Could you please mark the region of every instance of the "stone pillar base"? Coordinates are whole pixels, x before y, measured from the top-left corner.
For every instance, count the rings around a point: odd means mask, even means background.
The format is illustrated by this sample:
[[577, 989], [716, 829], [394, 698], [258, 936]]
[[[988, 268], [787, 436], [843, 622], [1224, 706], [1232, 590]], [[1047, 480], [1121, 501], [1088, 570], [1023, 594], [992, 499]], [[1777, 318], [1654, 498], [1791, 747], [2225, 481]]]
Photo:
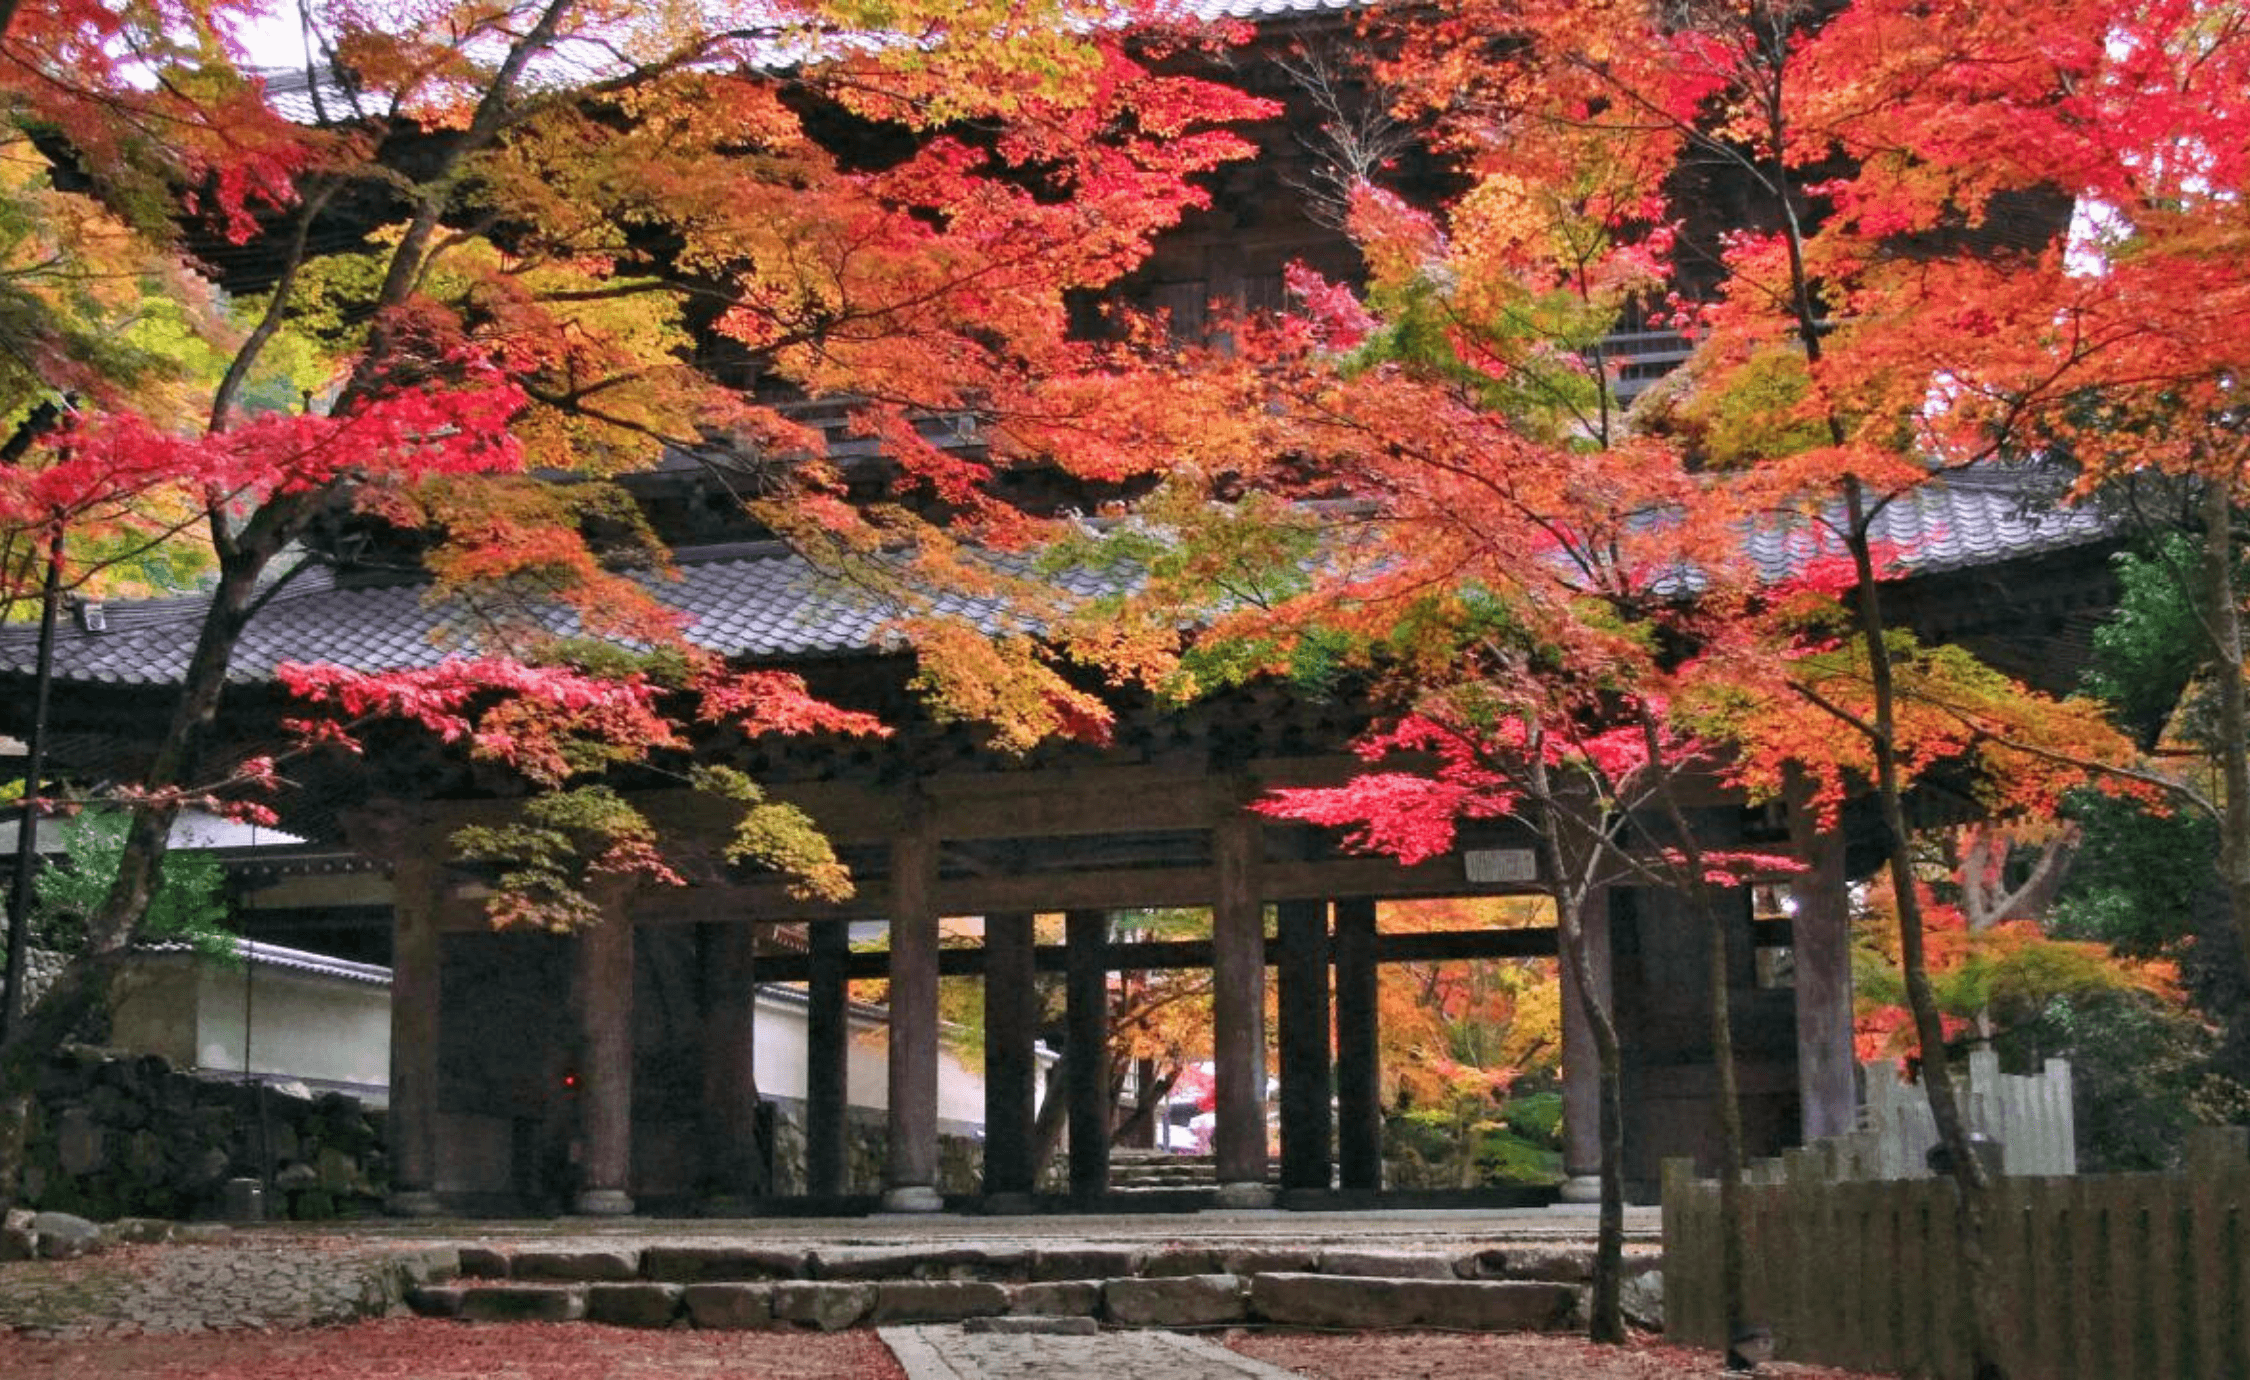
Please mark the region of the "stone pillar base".
[[409, 1218], [444, 1216], [444, 1208], [434, 1191], [414, 1189], [404, 1189], [392, 1192], [385, 1202], [385, 1210], [389, 1215]]
[[1229, 1210], [1262, 1210], [1275, 1208], [1277, 1196], [1270, 1186], [1262, 1182], [1231, 1182], [1221, 1184], [1217, 1191], [1216, 1207]]
[[1560, 1187], [1560, 1201], [1567, 1203], [1597, 1203], [1600, 1199], [1600, 1181], [1598, 1175], [1578, 1174], [1567, 1177]]
[[631, 1215], [635, 1209], [634, 1201], [625, 1191], [614, 1189], [589, 1189], [578, 1194], [572, 1207], [575, 1215], [609, 1217]]
[[932, 1187], [925, 1185], [904, 1185], [887, 1189], [881, 1199], [881, 1211], [895, 1213], [928, 1213], [944, 1211], [944, 1200]]

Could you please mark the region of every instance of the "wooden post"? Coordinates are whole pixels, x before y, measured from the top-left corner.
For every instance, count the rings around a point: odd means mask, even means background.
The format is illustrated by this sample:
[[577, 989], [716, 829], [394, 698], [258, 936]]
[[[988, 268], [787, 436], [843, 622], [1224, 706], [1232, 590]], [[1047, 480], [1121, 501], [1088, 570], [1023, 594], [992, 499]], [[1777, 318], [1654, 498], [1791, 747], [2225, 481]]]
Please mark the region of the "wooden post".
[[386, 1207], [393, 1215], [434, 1216], [443, 1211], [437, 1195], [439, 1043], [442, 962], [436, 918], [441, 869], [431, 840], [422, 847], [403, 846], [392, 859], [394, 888], [389, 1108], [385, 1122], [393, 1185]]
[[807, 1194], [814, 1197], [836, 1197], [849, 1192], [847, 1139], [848, 1003], [846, 964], [849, 954], [849, 928], [844, 921], [816, 921], [809, 924], [806, 1098]]
[[756, 981], [755, 962], [757, 926], [747, 921], [709, 923], [699, 927], [702, 953], [703, 1089], [706, 1182], [719, 1198], [750, 1198], [766, 1191], [765, 1165], [758, 1138], [759, 1091], [755, 1072]]
[[1281, 1066], [1281, 1186], [1286, 1189], [1326, 1190], [1330, 1187], [1332, 1122], [1331, 1111], [1330, 1008], [1327, 905], [1316, 901], [1283, 901], [1277, 907], [1278, 1040]]
[[1027, 1206], [1033, 1186], [1036, 993], [1034, 979], [1034, 917], [1026, 911], [991, 914], [985, 918], [984, 1010], [985, 1014], [985, 1133], [983, 1189], [989, 1208], [995, 1199], [1007, 1200], [1010, 1206]]
[[936, 875], [935, 836], [924, 819], [916, 818], [891, 845], [891, 884], [887, 1149], [883, 1209], [896, 1212], [940, 1211], [944, 1205], [937, 1191], [938, 1147], [937, 1129], [939, 925], [933, 897]]
[[633, 930], [621, 887], [600, 896], [602, 919], [576, 937], [575, 986], [585, 1064], [580, 1085], [583, 1183], [573, 1205], [578, 1214], [603, 1216], [629, 1215], [635, 1206], [630, 1196], [632, 1119], [634, 944]]
[[[1565, 1202], [1594, 1202], [1599, 1200], [1600, 1137], [1599, 1132], [1600, 1087], [1599, 1060], [1591, 1023], [1570, 962], [1558, 963], [1561, 986], [1564, 1170], [1566, 1177], [1560, 1193]], [[1580, 926], [1599, 1002], [1611, 1002], [1608, 894], [1597, 889], [1587, 896], [1580, 912]]]
[[1853, 1001], [1850, 949], [1850, 922], [1843, 839], [1839, 828], [1822, 829], [1809, 803], [1809, 790], [1799, 785], [1791, 793], [1789, 812], [1792, 846], [1807, 870], [1789, 880], [1794, 907], [1791, 930], [1802, 1141], [1852, 1133], [1857, 1125], [1856, 1063], [1852, 1039]]
[[1071, 1193], [1078, 1198], [1094, 1197], [1108, 1191], [1111, 1102], [1108, 1069], [1107, 945], [1109, 920], [1105, 911], [1075, 910], [1066, 913], [1066, 995], [1065, 1076], [1068, 1100], [1068, 1138]]
[[1370, 897], [1339, 899], [1335, 904], [1334, 954], [1340, 1187], [1349, 1190], [1380, 1190], [1383, 1185], [1383, 1124], [1380, 1083], [1379, 1032], [1375, 964], [1376, 904]]
[[1265, 1107], [1264, 958], [1263, 907], [1257, 880], [1264, 838], [1258, 818], [1238, 809], [1216, 822], [1214, 844], [1217, 895], [1213, 904], [1215, 1113], [1214, 1146], [1221, 1206], [1251, 1208], [1272, 1206], [1272, 1192], [1268, 1185]]

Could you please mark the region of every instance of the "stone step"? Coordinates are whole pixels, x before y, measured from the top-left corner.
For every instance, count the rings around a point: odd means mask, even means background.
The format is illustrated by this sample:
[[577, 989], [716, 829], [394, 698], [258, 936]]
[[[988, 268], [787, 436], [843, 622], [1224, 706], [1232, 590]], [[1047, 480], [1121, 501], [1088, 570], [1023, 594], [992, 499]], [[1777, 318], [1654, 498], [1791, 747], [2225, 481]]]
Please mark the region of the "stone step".
[[[1089, 1279], [1166, 1278], [1186, 1275], [1282, 1273], [1434, 1280], [1584, 1282], [1592, 1274], [1592, 1246], [1538, 1242], [1432, 1247], [1208, 1240], [1202, 1243], [1031, 1245], [961, 1243], [928, 1247], [718, 1244], [632, 1244], [595, 1248], [461, 1246], [448, 1252], [465, 1281], [530, 1286], [739, 1283], [972, 1283], [1006, 1285]], [[1628, 1273], [1646, 1273], [1659, 1264], [1656, 1255], [1636, 1249], [1626, 1257]]]
[[[587, 1321], [646, 1328], [834, 1330], [908, 1323], [965, 1323], [977, 1319], [1019, 1319], [1011, 1327], [1171, 1328], [1260, 1324], [1354, 1328], [1434, 1327], [1484, 1331], [1534, 1331], [1570, 1327], [1583, 1307], [1582, 1286], [1566, 1282], [1264, 1270], [1001, 1283], [963, 1279], [769, 1280], [681, 1284], [655, 1281], [568, 1283], [477, 1282], [427, 1285], [408, 1291], [407, 1302], [418, 1314], [470, 1321]], [[1323, 1259], [1322, 1264], [1379, 1264], [1373, 1251], [1351, 1261]]]

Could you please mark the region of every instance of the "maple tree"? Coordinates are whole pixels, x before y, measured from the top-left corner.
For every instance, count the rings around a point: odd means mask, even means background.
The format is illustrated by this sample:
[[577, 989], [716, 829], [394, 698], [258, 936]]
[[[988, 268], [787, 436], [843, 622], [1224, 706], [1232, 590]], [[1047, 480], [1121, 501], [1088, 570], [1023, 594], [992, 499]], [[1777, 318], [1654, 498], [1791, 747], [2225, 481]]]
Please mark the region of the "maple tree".
[[[1189, 676], [1355, 662], [1395, 676], [1407, 731], [1369, 743], [1437, 755], [1327, 797], [1283, 801], [1293, 816], [1360, 827], [1359, 842], [1407, 856], [1444, 845], [1452, 820], [1559, 799], [1527, 778], [1538, 765], [1651, 770], [1671, 747], [1759, 799], [1803, 786], [1802, 805], [1831, 820], [1846, 791], [1872, 788], [1891, 839], [1903, 983], [1937, 1118], [1962, 1187], [1961, 1241], [1979, 1282], [1986, 1183], [1964, 1140], [1908, 857], [1905, 793], [1929, 771], [1968, 772], [1996, 816], [2045, 816], [2076, 786], [2162, 790], [2095, 706], [2053, 701], [1889, 625], [1883, 585], [1915, 560], [1880, 537], [1885, 509], [1936, 477], [2003, 460], [2075, 461], [2088, 478], [2154, 468], [2228, 473], [2240, 419], [2230, 347], [2240, 338], [2236, 97], [2241, 28], [2220, 7], [2084, 5], [2034, 15], [1895, 4], [1493, 4], [1464, 0], [1400, 16], [1384, 74], [1462, 172], [1467, 189], [1436, 214], [1363, 183], [1351, 198], [1351, 227], [1370, 268], [1364, 295], [1299, 274], [1296, 314], [1237, 334], [1235, 359], [1205, 361], [1180, 391], [1236, 399], [1240, 447], [1226, 452], [1250, 484], [1340, 504], [1340, 520], [1290, 522], [1238, 507], [1263, 535], [1224, 534], [1171, 565], [1181, 591], [1222, 583], [1241, 610], [1217, 622], [1224, 650], [1188, 662]], [[1679, 325], [1698, 341], [1689, 369], [1628, 415], [1614, 404], [1601, 336], [1622, 322]], [[2088, 270], [2064, 240], [2073, 200], [2094, 212], [2101, 265]], [[1748, 567], [1745, 535], [1775, 533], [1792, 552], [1788, 572]], [[1997, 1374], [1993, 1302], [1977, 1285], [1979, 1374]], [[2211, 620], [2231, 684], [2232, 597]], [[1192, 540], [1203, 531], [1181, 503], [1172, 530]], [[1601, 754], [1638, 734], [1641, 759]], [[1263, 584], [1239, 575], [1263, 554]]]
[[[924, 647], [923, 678], [954, 712], [993, 719], [1004, 742], [1101, 728], [1102, 712], [1037, 648], [991, 649], [929, 611], [943, 590], [1022, 598], [1042, 587], [968, 556], [966, 542], [1022, 544], [1040, 524], [994, 496], [995, 478], [1022, 464], [1114, 478], [1140, 459], [1106, 440], [1104, 377], [1130, 367], [1123, 349], [1073, 339], [1068, 301], [1136, 264], [1150, 237], [1204, 197], [1193, 176], [1247, 150], [1222, 124], [1265, 107], [1140, 58], [1221, 38], [1111, 5], [765, 5], [749, 25], [724, 12], [574, 0], [494, 5], [304, 3], [311, 120], [285, 119], [235, 46], [255, 4], [162, 0], [125, 8], [77, 3], [0, 11], [0, 99], [56, 170], [18, 173], [10, 207], [56, 229], [66, 262], [102, 250], [187, 285], [183, 264], [254, 265], [234, 321], [201, 322], [218, 367], [174, 380], [201, 393], [160, 407], [109, 384], [127, 377], [58, 315], [33, 331], [26, 397], [76, 392], [78, 413], [0, 477], [0, 527], [13, 539], [107, 523], [192, 526], [210, 561], [208, 612], [159, 748], [130, 793], [134, 819], [114, 885], [86, 923], [87, 947], [6, 1046], [9, 1085], [94, 1002], [153, 894], [171, 816], [191, 799], [255, 813], [280, 764], [209, 760], [229, 658], [245, 625], [322, 520], [343, 509], [428, 534], [439, 590], [475, 608], [484, 640], [431, 670], [365, 678], [306, 666], [284, 676], [320, 708], [401, 716], [546, 790], [533, 817], [462, 840], [510, 873], [495, 919], [565, 928], [591, 918], [586, 887], [616, 875], [671, 876], [651, 829], [602, 778], [606, 768], [654, 762], [743, 813], [733, 849], [832, 894], [849, 883], [817, 832], [737, 772], [685, 769], [681, 724], [722, 721], [750, 734], [883, 729], [818, 703], [794, 676], [731, 668], [691, 647], [659, 596], [665, 553], [613, 481], [664, 456], [763, 455], [751, 508], [765, 527], [884, 592]], [[773, 400], [841, 399], [882, 458], [884, 502], [864, 506], [821, 436]], [[937, 445], [912, 424], [931, 413], [974, 417], [984, 444], [972, 457]], [[278, 361], [321, 382], [280, 406], [258, 386]], [[625, 526], [624, 542], [596, 550], [583, 535], [597, 520]], [[307, 732], [342, 741], [341, 719], [313, 714]], [[77, 291], [60, 273], [10, 291]]]

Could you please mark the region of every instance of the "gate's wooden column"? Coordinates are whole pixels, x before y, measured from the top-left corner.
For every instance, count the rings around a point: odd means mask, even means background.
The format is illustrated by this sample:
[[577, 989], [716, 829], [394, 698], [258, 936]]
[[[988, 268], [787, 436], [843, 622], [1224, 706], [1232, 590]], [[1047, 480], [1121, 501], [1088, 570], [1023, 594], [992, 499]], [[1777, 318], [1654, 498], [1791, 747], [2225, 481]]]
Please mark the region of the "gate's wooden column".
[[1028, 1207], [1033, 1184], [1036, 1006], [1033, 915], [1012, 911], [985, 917], [984, 1020], [985, 1133], [983, 1187], [988, 1206]]
[[572, 1207], [579, 1214], [609, 1216], [630, 1214], [635, 1206], [630, 1196], [632, 1120], [634, 937], [622, 887], [612, 887], [599, 896], [602, 919], [576, 937], [575, 993], [584, 1059], [580, 1096], [583, 1182]]
[[849, 928], [843, 920], [811, 922], [808, 926], [808, 991], [806, 1093], [807, 1195], [815, 1197], [841, 1196], [849, 1190], [847, 1134], [848, 1017], [847, 961], [849, 952]]
[[1265, 1102], [1264, 961], [1263, 909], [1258, 880], [1263, 841], [1260, 821], [1238, 809], [1217, 822], [1213, 835], [1218, 890], [1213, 902], [1215, 1115], [1214, 1140], [1220, 1204], [1229, 1207], [1268, 1207], [1274, 1199], [1267, 1178]]
[[436, 911], [441, 870], [433, 841], [400, 840], [390, 859], [393, 865], [393, 932], [389, 1106], [385, 1123], [393, 1186], [386, 1205], [388, 1212], [404, 1216], [436, 1216], [443, 1210], [436, 1193], [441, 961]]
[[1076, 910], [1066, 913], [1066, 961], [1065, 1078], [1067, 1097], [1070, 1188], [1075, 1197], [1094, 1197], [1106, 1192], [1109, 1185], [1109, 1144], [1112, 1102], [1108, 1072], [1108, 914], [1097, 910]]
[[1339, 1184], [1347, 1190], [1379, 1190], [1383, 1187], [1382, 1126], [1376, 964], [1375, 960], [1376, 902], [1369, 897], [1336, 900], [1334, 929], [1335, 1007], [1337, 1054], [1336, 1078], [1339, 1128]]
[[1839, 828], [1822, 829], [1802, 790], [1793, 792], [1790, 807], [1792, 844], [1807, 870], [1790, 879], [1789, 888], [1794, 903], [1791, 938], [1802, 1140], [1852, 1133], [1857, 1127], [1856, 1059], [1852, 1038], [1853, 992], [1850, 951], [1849, 897], [1845, 875], [1844, 842]]
[[[1565, 1202], [1599, 1201], [1600, 1136], [1599, 1131], [1600, 1096], [1598, 1055], [1589, 1018], [1572, 967], [1565, 956], [1558, 961], [1561, 985], [1564, 1167], [1566, 1178], [1560, 1193]], [[1595, 995], [1606, 1007], [1612, 1000], [1609, 895], [1606, 889], [1594, 889], [1587, 897], [1578, 917], [1590, 969], [1596, 982]]]
[[755, 1072], [756, 985], [755, 964], [757, 926], [745, 921], [712, 923], [701, 927], [704, 1047], [702, 1113], [705, 1138], [705, 1176], [712, 1192], [722, 1198], [748, 1198], [767, 1190], [765, 1166], [758, 1137], [759, 1092]]
[[943, 1203], [936, 1189], [938, 1173], [938, 1038], [939, 918], [935, 908], [936, 840], [926, 821], [918, 818], [892, 844], [889, 990], [888, 1129], [883, 1210], [897, 1212], [941, 1211]]
[[1277, 907], [1278, 1039], [1281, 1069], [1281, 1186], [1286, 1189], [1328, 1189], [1331, 1178], [1331, 1135], [1330, 1001], [1327, 905], [1316, 901], [1282, 901]]

